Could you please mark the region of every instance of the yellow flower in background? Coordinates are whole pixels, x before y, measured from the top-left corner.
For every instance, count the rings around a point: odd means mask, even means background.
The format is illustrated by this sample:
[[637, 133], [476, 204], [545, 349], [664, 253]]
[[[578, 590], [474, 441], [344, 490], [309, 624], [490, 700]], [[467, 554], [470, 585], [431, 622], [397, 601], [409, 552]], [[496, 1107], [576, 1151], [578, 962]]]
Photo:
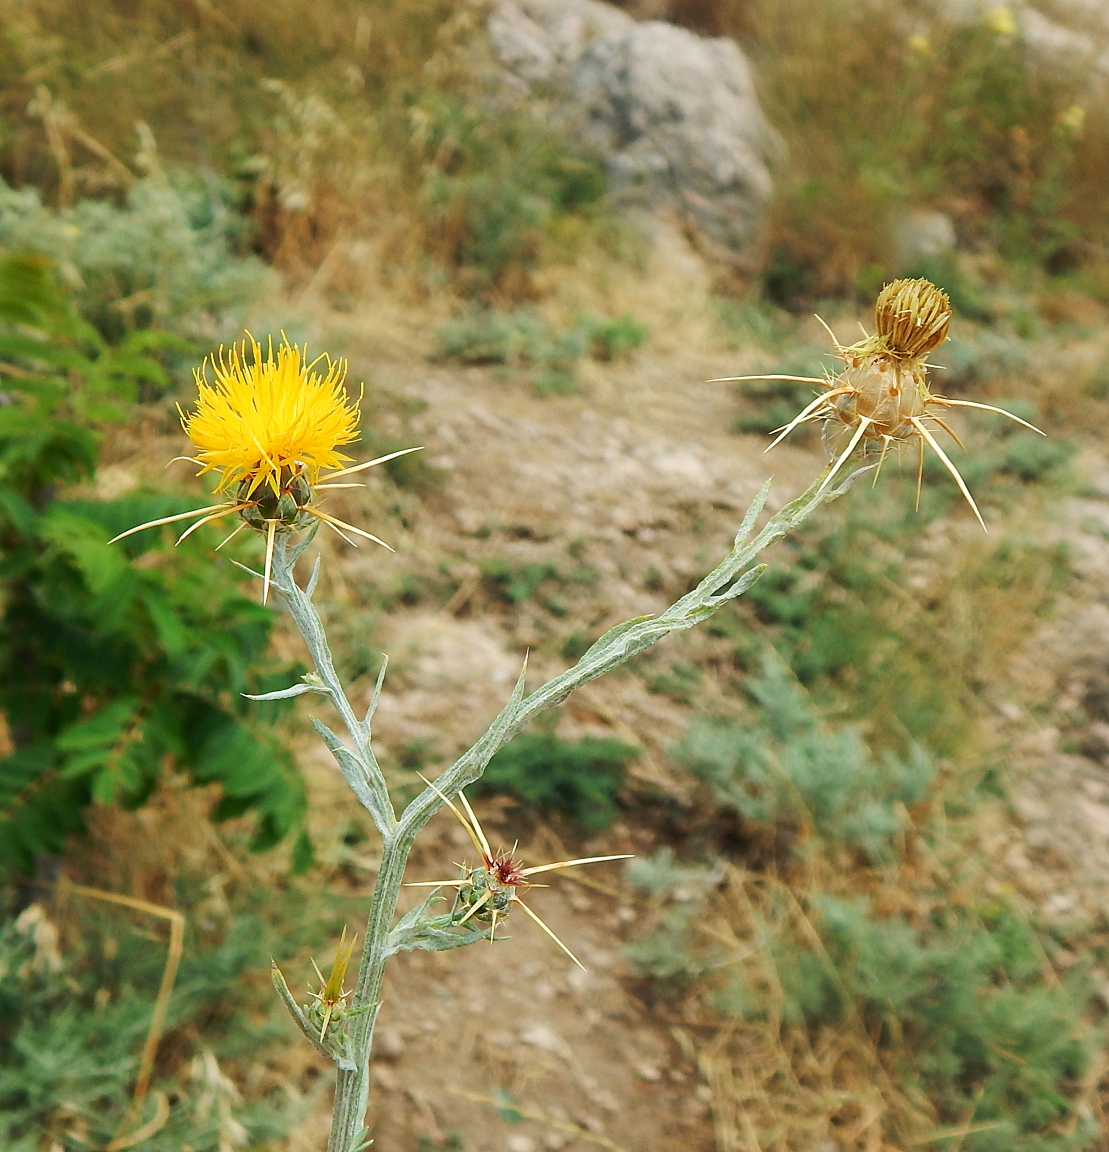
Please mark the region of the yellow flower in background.
[[[214, 385], [206, 380], [207, 363], [195, 373], [199, 394], [196, 411], [181, 418], [185, 431], [198, 450], [196, 460], [202, 464], [201, 472], [220, 471], [219, 492], [249, 480], [244, 496], [250, 496], [263, 482], [279, 495], [283, 477], [301, 473], [310, 484], [315, 482], [322, 468], [339, 468], [352, 459], [336, 449], [358, 439], [359, 407], [348, 402], [343, 388], [347, 362], [324, 357], [307, 364], [307, 352], [283, 339], [275, 352], [271, 341], [265, 355], [259, 342], [250, 337], [231, 349], [228, 357], [213, 358]], [[327, 364], [325, 375], [312, 371], [322, 359]]]
[[1008, 38], [1015, 36], [1017, 29], [1016, 19], [1011, 8], [1003, 5], [988, 11], [985, 15], [985, 24], [1000, 37]]
[[[181, 458], [201, 465], [199, 475], [212, 471], [220, 473], [216, 491], [231, 493], [219, 504], [153, 520], [120, 533], [110, 543], [154, 526], [195, 519], [177, 540], [177, 545], [203, 525], [237, 514], [243, 522], [217, 547], [221, 547], [248, 525], [267, 539], [263, 580], [263, 604], [268, 596], [276, 535], [303, 527], [309, 517], [323, 523], [354, 546], [350, 533], [390, 548], [373, 534], [322, 511], [315, 503], [316, 492], [327, 489], [362, 487], [360, 483], [332, 482], [420, 449], [410, 447], [355, 466], [341, 467], [352, 458], [337, 449], [358, 439], [359, 408], [348, 400], [344, 388], [347, 362], [323, 357], [309, 363], [306, 350], [290, 344], [285, 337], [275, 351], [271, 338], [266, 349], [249, 334], [246, 340], [213, 360], [215, 382], [209, 384], [203, 367], [195, 373], [199, 396], [195, 412], [181, 415], [183, 427], [197, 449], [197, 456]], [[324, 374], [313, 371], [322, 359], [328, 366]], [[321, 478], [321, 469], [336, 469]]]
[[1067, 135], [1077, 138], [1083, 134], [1085, 123], [1086, 111], [1083, 106], [1074, 104], [1059, 113], [1056, 122], [1059, 129]]

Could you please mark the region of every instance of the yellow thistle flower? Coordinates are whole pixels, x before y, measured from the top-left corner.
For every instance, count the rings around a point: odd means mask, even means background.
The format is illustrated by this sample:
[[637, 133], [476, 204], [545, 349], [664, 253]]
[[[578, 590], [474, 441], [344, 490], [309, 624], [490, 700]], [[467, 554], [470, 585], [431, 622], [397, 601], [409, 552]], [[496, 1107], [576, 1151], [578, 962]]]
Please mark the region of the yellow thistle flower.
[[249, 497], [264, 482], [279, 496], [283, 476], [300, 473], [313, 484], [322, 468], [339, 468], [352, 459], [336, 449], [358, 440], [358, 405], [348, 403], [343, 389], [347, 362], [326, 357], [327, 372], [321, 376], [312, 370], [319, 360], [306, 364], [307, 352], [283, 339], [274, 356], [272, 339], [264, 357], [261, 345], [251, 337], [231, 349], [228, 357], [213, 358], [214, 386], [206, 380], [207, 363], [194, 373], [199, 393], [196, 411], [181, 420], [187, 434], [198, 450], [196, 460], [203, 465], [200, 474], [214, 470], [221, 472], [218, 492], [248, 481], [243, 495]]
[[[196, 456], [182, 458], [201, 465], [198, 475], [215, 470], [220, 477], [215, 491], [231, 493], [222, 503], [147, 522], [117, 535], [110, 544], [148, 528], [200, 517], [176, 540], [178, 545], [200, 526], [237, 514], [243, 522], [217, 547], [217, 551], [247, 525], [267, 538], [262, 603], [268, 599], [275, 536], [302, 527], [309, 516], [327, 525], [351, 545], [357, 545], [348, 532], [390, 548], [376, 536], [323, 512], [313, 501], [317, 490], [360, 487], [359, 483], [331, 482], [420, 449], [408, 448], [350, 467], [340, 467], [351, 459], [337, 449], [358, 439], [359, 406], [348, 401], [343, 387], [347, 362], [326, 357], [327, 371], [322, 375], [312, 370], [319, 360], [309, 362], [306, 350], [290, 344], [284, 336], [275, 353], [271, 339], [264, 355], [261, 343], [249, 337], [213, 362], [215, 382], [209, 385], [204, 366], [195, 373], [199, 396], [195, 413], [180, 416], [185, 431], [198, 450]], [[321, 476], [322, 469], [338, 469]]]

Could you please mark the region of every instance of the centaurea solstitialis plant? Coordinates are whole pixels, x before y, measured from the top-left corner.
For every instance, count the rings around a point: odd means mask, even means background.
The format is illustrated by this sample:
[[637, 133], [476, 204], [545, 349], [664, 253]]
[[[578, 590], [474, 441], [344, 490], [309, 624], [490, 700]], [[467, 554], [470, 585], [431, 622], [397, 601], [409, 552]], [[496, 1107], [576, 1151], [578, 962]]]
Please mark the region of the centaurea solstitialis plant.
[[[341, 389], [345, 364], [329, 361], [325, 377], [315, 374], [304, 353], [283, 342], [275, 353], [253, 341], [219, 363], [214, 388], [198, 373], [199, 399], [196, 414], [182, 417], [202, 470], [220, 472], [219, 489], [231, 493], [225, 503], [143, 525], [133, 531], [193, 516], [206, 521], [236, 514], [265, 541], [263, 597], [276, 588], [304, 639], [316, 667], [295, 686], [251, 699], [277, 700], [313, 693], [326, 696], [341, 718], [350, 744], [317, 719], [312, 720], [359, 802], [367, 809], [382, 839], [382, 857], [371, 900], [357, 979], [349, 993], [343, 985], [355, 942], [341, 939], [331, 972], [305, 1006], [298, 1003], [275, 963], [272, 972], [275, 988], [306, 1039], [338, 1068], [329, 1152], [356, 1152], [370, 1144], [364, 1124], [369, 1088], [369, 1062], [384, 973], [390, 957], [403, 950], [447, 950], [496, 938], [496, 924], [519, 906], [578, 964], [577, 958], [519, 897], [536, 874], [623, 857], [605, 856], [523, 867], [514, 853], [494, 853], [462, 791], [481, 776], [494, 754], [539, 714], [563, 702], [577, 688], [619, 666], [666, 635], [696, 626], [748, 590], [765, 570], [757, 556], [808, 518], [823, 502], [844, 493], [860, 471], [832, 486], [830, 480], [846, 458], [842, 454], [806, 492], [783, 507], [756, 533], [755, 526], [769, 496], [769, 480], [747, 510], [728, 554], [695, 588], [659, 614], [633, 618], [607, 631], [573, 666], [529, 693], [526, 688], [526, 661], [508, 702], [477, 742], [397, 814], [372, 746], [372, 722], [386, 672], [383, 666], [367, 711], [359, 717], [341, 684], [313, 598], [319, 575], [319, 558], [302, 588], [293, 573], [320, 523], [373, 540], [377, 537], [325, 514], [316, 504], [318, 490], [336, 486], [332, 481], [385, 461], [388, 457], [349, 467], [337, 448], [356, 439], [357, 413]], [[406, 863], [419, 830], [445, 805], [461, 820], [481, 861], [456, 878], [432, 881], [430, 898], [394, 923]], [[456, 890], [449, 909], [438, 892], [444, 887]]]

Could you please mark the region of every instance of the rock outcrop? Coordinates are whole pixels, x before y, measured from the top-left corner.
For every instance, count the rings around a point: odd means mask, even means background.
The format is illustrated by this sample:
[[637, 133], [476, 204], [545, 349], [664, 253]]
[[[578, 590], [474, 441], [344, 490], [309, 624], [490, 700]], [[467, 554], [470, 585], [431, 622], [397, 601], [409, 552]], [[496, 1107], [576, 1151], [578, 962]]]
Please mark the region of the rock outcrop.
[[522, 94], [547, 98], [607, 156], [611, 189], [622, 203], [677, 210], [709, 255], [742, 275], [755, 269], [771, 182], [765, 158], [772, 138], [758, 103], [749, 64], [735, 43], [726, 39], [707, 39], [661, 21], [638, 22], [613, 6], [593, 0], [497, 0], [488, 25], [494, 53], [510, 84]]

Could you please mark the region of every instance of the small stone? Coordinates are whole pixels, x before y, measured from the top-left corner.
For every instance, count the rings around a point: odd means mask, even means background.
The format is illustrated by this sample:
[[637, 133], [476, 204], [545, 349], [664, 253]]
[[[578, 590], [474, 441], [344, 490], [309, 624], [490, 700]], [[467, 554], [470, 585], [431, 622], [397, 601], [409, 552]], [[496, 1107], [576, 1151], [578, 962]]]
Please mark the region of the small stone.
[[595, 981], [588, 972], [575, 967], [569, 970], [566, 977], [566, 984], [571, 992], [578, 995], [582, 995], [589, 991]]
[[642, 1064], [637, 1067], [636, 1071], [640, 1078], [651, 1083], [658, 1082], [661, 1078], [661, 1071], [656, 1067], [649, 1064]]
[[522, 1134], [515, 1134], [507, 1138], [505, 1146], [507, 1152], [535, 1152], [536, 1146], [535, 1142], [532, 1138]]
[[536, 1024], [521, 1030], [520, 1038], [524, 1043], [550, 1053], [559, 1054], [564, 1050], [564, 1044], [554, 1031], [548, 1026], [544, 1024]]
[[381, 1059], [388, 1060], [396, 1060], [402, 1055], [404, 1048], [403, 1038], [395, 1029], [384, 1029], [377, 1033], [374, 1043], [374, 1055]]
[[372, 1066], [371, 1074], [373, 1079], [386, 1091], [392, 1091], [396, 1086], [396, 1077], [394, 1071], [385, 1065], [378, 1063]]

